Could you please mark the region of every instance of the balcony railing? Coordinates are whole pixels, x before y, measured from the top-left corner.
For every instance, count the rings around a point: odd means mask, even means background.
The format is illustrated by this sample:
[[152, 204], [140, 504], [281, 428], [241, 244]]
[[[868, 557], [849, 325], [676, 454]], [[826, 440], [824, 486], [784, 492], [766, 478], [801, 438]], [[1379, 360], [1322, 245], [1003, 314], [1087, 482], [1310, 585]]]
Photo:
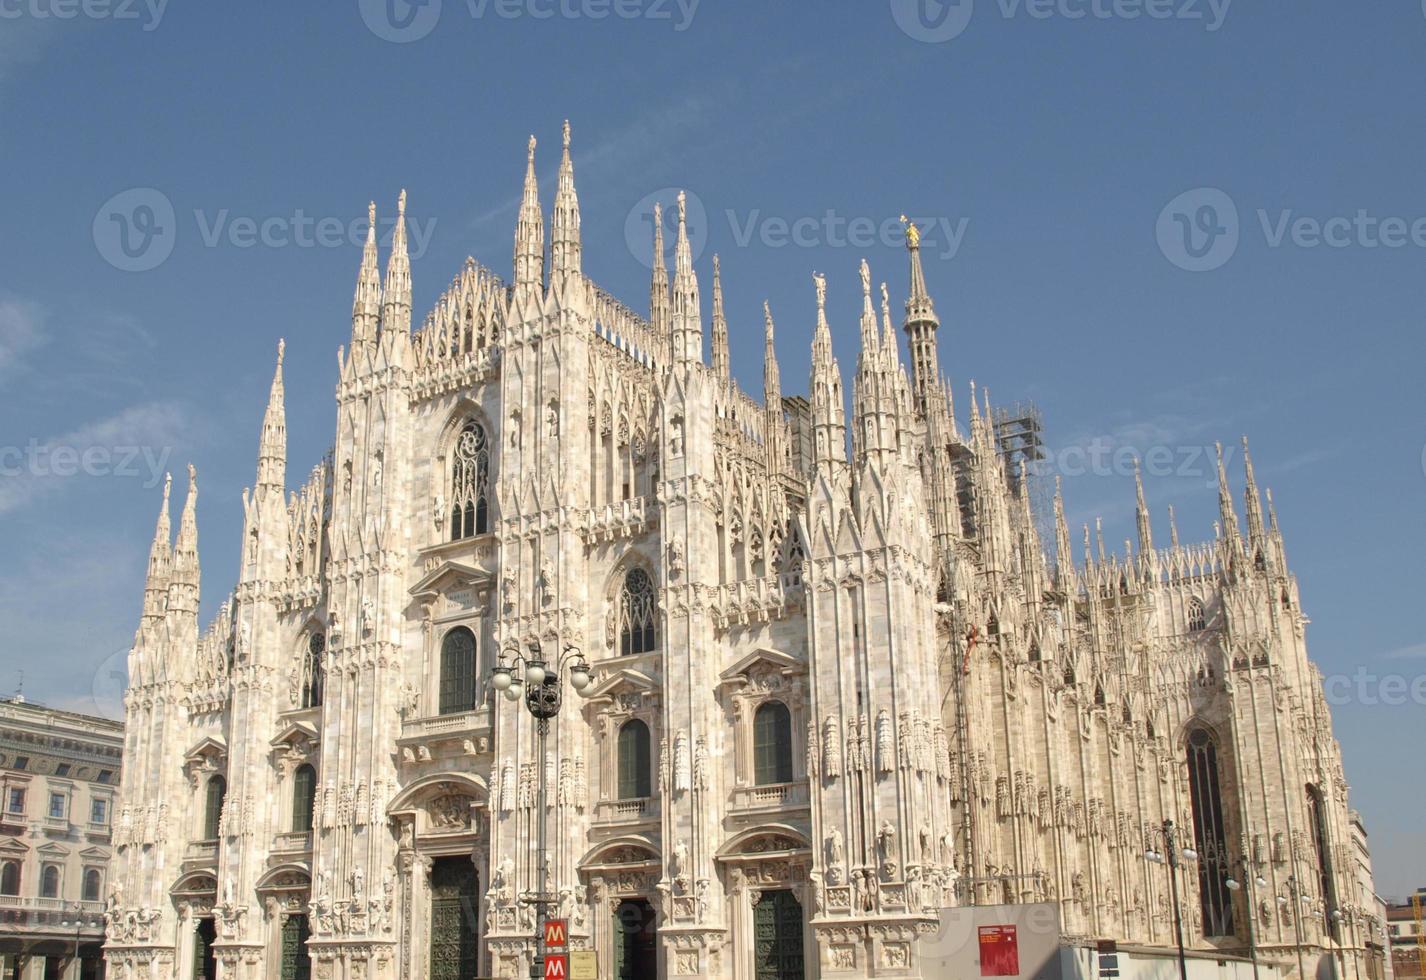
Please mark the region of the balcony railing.
[[808, 800], [807, 781], [796, 782], [769, 784], [735, 788], [733, 792], [732, 808], [736, 810], [757, 810], [807, 806]]
[[312, 834], [308, 832], [287, 832], [276, 835], [272, 849], [273, 853], [290, 854], [298, 854], [310, 851], [312, 846]]
[[657, 818], [658, 812], [655, 798], [638, 798], [602, 801], [596, 805], [595, 821], [601, 823], [635, 823]]
[[188, 844], [184, 856], [184, 863], [189, 864], [197, 864], [201, 865], [216, 864], [218, 853], [218, 840], [207, 840], [205, 841], [193, 841]]
[[442, 736], [453, 737], [479, 732], [489, 732], [491, 725], [491, 713], [489, 707], [482, 707], [473, 711], [411, 719], [402, 725], [402, 740], [427, 740]]
[[18, 896], [0, 895], [0, 909], [15, 909], [33, 911], [66, 913], [74, 911], [77, 905], [81, 912], [88, 914], [104, 912], [105, 904], [101, 901], [84, 901], [80, 902], [59, 898], [45, 898], [33, 896]]

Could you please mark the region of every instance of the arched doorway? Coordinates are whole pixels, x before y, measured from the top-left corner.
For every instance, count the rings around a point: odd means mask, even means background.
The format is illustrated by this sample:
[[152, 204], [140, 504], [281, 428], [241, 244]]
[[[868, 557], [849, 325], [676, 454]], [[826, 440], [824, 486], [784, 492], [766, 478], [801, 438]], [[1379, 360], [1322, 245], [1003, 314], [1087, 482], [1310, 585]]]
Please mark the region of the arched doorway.
[[643, 980], [657, 976], [657, 932], [655, 912], [648, 900], [641, 898], [629, 898], [620, 901], [614, 912], [614, 974], [615, 980]]
[[755, 980], [801, 980], [804, 976], [803, 930], [804, 926], [802, 905], [790, 889], [763, 890], [753, 908], [754, 950]]
[[193, 969], [192, 976], [197, 980], [216, 980], [217, 974], [216, 957], [213, 945], [216, 939], [215, 921], [210, 915], [199, 919], [195, 932], [195, 940], [193, 948]]
[[469, 857], [458, 856], [433, 859], [430, 875], [430, 911], [429, 980], [462, 980], [477, 974], [479, 958], [478, 903], [479, 890], [476, 870]]

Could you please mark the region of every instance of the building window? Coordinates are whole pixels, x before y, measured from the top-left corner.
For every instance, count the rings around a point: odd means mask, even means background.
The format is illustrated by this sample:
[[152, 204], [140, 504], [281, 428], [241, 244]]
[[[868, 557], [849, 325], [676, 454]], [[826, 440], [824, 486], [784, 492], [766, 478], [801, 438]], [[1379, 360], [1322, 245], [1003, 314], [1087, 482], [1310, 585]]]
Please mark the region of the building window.
[[1227, 936], [1233, 934], [1233, 912], [1230, 892], [1224, 884], [1229, 876], [1226, 845], [1227, 834], [1224, 823], [1216, 744], [1210, 733], [1202, 727], [1190, 730], [1187, 741], [1188, 767], [1195, 842], [1199, 857], [1197, 863], [1199, 892], [1204, 936]]
[[66, 763], [57, 764], [55, 775], [60, 778], [69, 777], [72, 768], [70, 764]]
[[62, 819], [66, 816], [67, 810], [67, 798], [64, 793], [51, 792], [49, 799], [49, 817], [57, 819]]
[[1187, 621], [1188, 631], [1196, 632], [1205, 630], [1207, 625], [1205, 608], [1203, 602], [1196, 597], [1192, 597], [1188, 603]]
[[[1316, 786], [1309, 784], [1306, 789], [1308, 807], [1319, 881], [1320, 895], [1326, 909], [1336, 909], [1337, 905], [1328, 844], [1324, 799], [1320, 789]], [[1337, 938], [1337, 922], [1328, 919], [1328, 927], [1333, 937]]]
[[3, 867], [0, 867], [0, 895], [13, 896], [19, 896], [21, 880], [21, 866], [19, 861], [13, 860], [3, 862]]
[[23, 771], [27, 769], [29, 761], [29, 756], [17, 756], [12, 767], [18, 771]]
[[58, 866], [53, 864], [48, 864], [43, 867], [41, 874], [40, 897], [45, 898], [60, 898], [60, 870]]
[[474, 420], [467, 422], [458, 436], [454, 449], [452, 471], [451, 539], [456, 540], [487, 532], [489, 528], [488, 488], [489, 466], [489, 446], [486, 431]]
[[101, 770], [96, 777], [96, 782], [103, 784], [109, 784], [113, 774], [111, 770]]
[[655, 624], [654, 591], [651, 579], [646, 571], [641, 568], [632, 568], [625, 576], [621, 592], [619, 607], [619, 617], [620, 653], [625, 656], [645, 653], [654, 650], [657, 640]]
[[790, 782], [793, 778], [793, 756], [790, 711], [784, 703], [775, 700], [764, 702], [755, 712], [753, 730], [755, 783], [759, 785]]
[[442, 642], [440, 664], [439, 714], [443, 715], [473, 711], [476, 705], [476, 642], [473, 633], [468, 628], [458, 627], [447, 633]]
[[294, 832], [305, 833], [312, 831], [316, 791], [316, 773], [311, 765], [304, 764], [295, 770], [293, 786], [293, 813], [292, 828]]
[[650, 747], [651, 739], [648, 725], [641, 720], [633, 719], [625, 723], [619, 731], [617, 748], [618, 780], [618, 799], [635, 799], [651, 797], [652, 790]]
[[310, 635], [304, 656], [300, 696], [300, 704], [303, 709], [321, 706], [325, 679], [323, 661], [326, 640], [324, 634], [315, 632]]
[[7, 812], [14, 814], [23, 815], [25, 811], [26, 795], [25, 788], [11, 788], [9, 790], [7, 802]]
[[83, 875], [82, 900], [88, 902], [96, 902], [100, 900], [102, 881], [101, 872], [96, 868], [86, 868]]
[[107, 824], [108, 820], [108, 799], [96, 798], [91, 800], [91, 809], [90, 822], [93, 824]]
[[221, 775], [213, 775], [207, 783], [202, 840], [216, 840], [220, 834], [222, 813], [226, 794], [226, 779]]

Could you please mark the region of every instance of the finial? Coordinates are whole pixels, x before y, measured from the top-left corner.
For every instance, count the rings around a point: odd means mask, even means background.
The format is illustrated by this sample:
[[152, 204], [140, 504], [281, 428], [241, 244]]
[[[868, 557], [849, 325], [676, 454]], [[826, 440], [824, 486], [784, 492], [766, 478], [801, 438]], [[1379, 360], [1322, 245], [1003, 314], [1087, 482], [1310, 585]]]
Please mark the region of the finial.
[[562, 139], [563, 141], [563, 148], [568, 150], [571, 140], [571, 127], [570, 122], [567, 118], [563, 123]]
[[774, 335], [774, 323], [772, 315], [770, 311], [770, 303], [766, 299], [763, 304], [765, 320], [765, 326], [766, 336], [770, 341]]
[[188, 465], [189, 483], [190, 490], [196, 489], [196, 466], [190, 462]]
[[686, 193], [680, 189], [677, 199], [678, 213], [678, 219], [681, 226], [686, 222]]
[[713, 257], [713, 273], [716, 281], [720, 276], [720, 260], [719, 255], [715, 253]]
[[889, 293], [887, 283], [883, 282], [880, 284], [881, 296], [881, 308], [884, 320], [889, 321], [890, 314]]
[[527, 159], [530, 164], [533, 164], [537, 141], [535, 135], [530, 135], [528, 140]]
[[376, 206], [374, 201], [370, 201], [368, 210], [369, 224], [369, 228], [374, 228], [376, 223]]
[[908, 248], [912, 250], [919, 248], [920, 231], [904, 212], [900, 217], [900, 221], [906, 227], [905, 234]]
[[280, 369], [284, 361], [285, 349], [285, 339], [280, 338], [278, 343], [277, 356], [277, 364]]
[[820, 273], [814, 272], [813, 277], [816, 290], [817, 304], [819, 317], [825, 313], [826, 293], [826, 279], [824, 275]]
[[406, 207], [407, 193], [404, 187], [400, 192], [398, 199], [398, 217], [404, 217]]
[[860, 263], [860, 274], [864, 296], [870, 297], [871, 283], [871, 279], [869, 267], [867, 260], [863, 257]]
[[163, 498], [165, 505], [165, 511], [167, 508], [167, 504], [170, 498], [172, 481], [172, 476], [171, 472], [166, 472], [164, 485]]

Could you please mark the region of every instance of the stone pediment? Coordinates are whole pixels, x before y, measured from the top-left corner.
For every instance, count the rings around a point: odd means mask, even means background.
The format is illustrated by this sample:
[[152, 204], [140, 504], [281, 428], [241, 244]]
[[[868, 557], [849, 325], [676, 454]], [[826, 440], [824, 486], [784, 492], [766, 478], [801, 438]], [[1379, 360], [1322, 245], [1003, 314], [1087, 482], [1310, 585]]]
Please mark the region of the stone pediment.
[[660, 691], [660, 685], [653, 677], [646, 673], [632, 668], [623, 668], [609, 675], [589, 690], [586, 696], [587, 700], [612, 699], [618, 695], [636, 694], [641, 695], [650, 694], [657, 695]]
[[205, 736], [192, 746], [184, 756], [184, 771], [195, 788], [203, 775], [223, 770], [226, 764], [227, 754], [226, 742], [219, 736]]
[[304, 742], [315, 744], [320, 740], [315, 726], [305, 721], [291, 721], [284, 725], [277, 736], [270, 741], [270, 746], [275, 749], [298, 745]]
[[70, 853], [68, 849], [52, 842], [37, 846], [36, 851], [42, 858], [52, 858], [61, 859], [65, 857]]
[[22, 856], [28, 853], [29, 849], [26, 845], [13, 838], [5, 837], [0, 838], [0, 854], [18, 856]]
[[79, 851], [80, 857], [92, 861], [107, 861], [110, 857], [110, 853], [107, 849], [98, 847], [89, 847]]
[[795, 676], [807, 673], [807, 663], [785, 652], [767, 648], [758, 648], [744, 656], [720, 674], [720, 686], [741, 685], [747, 684], [757, 673], [769, 673], [787, 677]]
[[431, 600], [456, 589], [475, 587], [487, 587], [493, 584], [492, 576], [483, 569], [453, 561], [445, 561], [436, 566], [407, 591], [415, 598]]

